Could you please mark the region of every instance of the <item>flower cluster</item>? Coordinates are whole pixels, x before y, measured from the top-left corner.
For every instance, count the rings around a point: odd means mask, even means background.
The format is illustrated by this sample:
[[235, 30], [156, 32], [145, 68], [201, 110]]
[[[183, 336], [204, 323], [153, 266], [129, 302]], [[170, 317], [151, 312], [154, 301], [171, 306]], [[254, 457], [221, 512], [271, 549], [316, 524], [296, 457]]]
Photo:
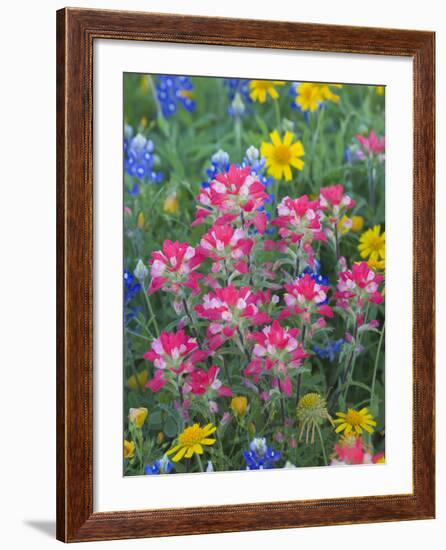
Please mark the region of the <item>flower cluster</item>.
[[[127, 125], [124, 143], [124, 166], [127, 174], [136, 178], [140, 181], [152, 183], [158, 183], [163, 181], [163, 174], [154, 170], [156, 159], [154, 152], [154, 144], [152, 140], [148, 139], [138, 132], [133, 138], [133, 129]], [[137, 194], [139, 187], [132, 187], [132, 193]]]
[[192, 83], [189, 77], [179, 76], [157, 76], [156, 93], [162, 112], [165, 117], [169, 117], [176, 113], [179, 104], [180, 105], [190, 112], [194, 111], [196, 104], [193, 98], [194, 96], [194, 92]]

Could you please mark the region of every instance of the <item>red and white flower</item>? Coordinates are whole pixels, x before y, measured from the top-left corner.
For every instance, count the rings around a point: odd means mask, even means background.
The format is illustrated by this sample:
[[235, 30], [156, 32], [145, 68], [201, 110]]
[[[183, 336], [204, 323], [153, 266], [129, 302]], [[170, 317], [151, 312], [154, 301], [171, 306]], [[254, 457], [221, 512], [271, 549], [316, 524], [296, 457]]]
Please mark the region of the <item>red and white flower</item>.
[[304, 275], [297, 279], [291, 284], [285, 284], [284, 287], [286, 291], [284, 295], [284, 299], [286, 306], [279, 316], [279, 320], [294, 315], [299, 315], [303, 320], [307, 324], [312, 322], [311, 315], [315, 314], [327, 317], [333, 317], [333, 312], [331, 307], [326, 304], [329, 286], [318, 283], [307, 272]]
[[222, 397], [228, 397], [232, 396], [232, 391], [229, 387], [224, 385], [218, 377], [220, 369], [217, 365], [212, 365], [207, 371], [200, 369], [195, 369], [188, 374], [183, 386], [183, 394], [191, 393], [195, 395], [205, 395], [209, 398]]
[[216, 223], [229, 223], [240, 217], [242, 225], [248, 224], [254, 224], [259, 232], [263, 233], [266, 228], [266, 215], [262, 212], [258, 212], [268, 198], [265, 187], [255, 176], [251, 175], [251, 167], [238, 168], [234, 165], [231, 165], [228, 172], [219, 174], [210, 183], [208, 187], [202, 188], [197, 198], [198, 204], [196, 214], [196, 218], [192, 225], [198, 225], [209, 217]]
[[153, 341], [150, 348], [144, 355], [144, 359], [151, 361], [157, 370], [153, 379], [145, 385], [155, 392], [159, 391], [166, 383], [184, 373], [192, 370], [195, 364], [206, 358], [207, 353], [199, 349], [196, 339], [188, 336], [182, 329], [175, 333], [161, 332], [160, 336]]
[[320, 190], [319, 202], [321, 208], [325, 211], [330, 224], [337, 224], [346, 211], [354, 207], [356, 203], [356, 201], [346, 194], [344, 194], [344, 188], [342, 184], [337, 184], [326, 187], [322, 187]]
[[299, 329], [295, 328], [283, 328], [278, 321], [274, 321], [271, 325], [265, 327], [260, 331], [249, 334], [249, 339], [255, 342], [252, 354], [253, 358], [245, 369], [244, 374], [248, 376], [252, 376], [256, 382], [262, 373], [272, 371], [276, 377], [279, 386], [282, 392], [288, 395], [292, 395], [292, 383], [289, 369], [297, 369], [301, 366], [302, 360], [309, 356], [304, 350], [302, 344], [298, 342]]
[[370, 268], [367, 262], [358, 262], [353, 265], [351, 270], [346, 270], [338, 274], [337, 292], [335, 294], [336, 301], [336, 306], [346, 309], [350, 306], [352, 301], [356, 302], [361, 309], [365, 302], [370, 302], [375, 304], [379, 304], [383, 302], [383, 296], [379, 289], [380, 283], [384, 280], [383, 276], [377, 273]]
[[371, 130], [368, 137], [358, 134], [355, 137], [361, 146], [362, 150], [369, 155], [375, 154], [380, 155], [385, 152], [385, 137], [380, 138], [379, 139], [374, 130]]
[[200, 273], [194, 271], [201, 265], [205, 258], [200, 251], [196, 249], [187, 243], [174, 242], [167, 240], [164, 242], [162, 251], [156, 251], [152, 253], [150, 262], [151, 274], [151, 282], [149, 288], [149, 295], [160, 289], [176, 293], [181, 292], [183, 287], [187, 287], [191, 289], [194, 294], [199, 292], [198, 280], [204, 276]]
[[226, 270], [234, 268], [238, 272], [246, 274], [249, 270], [248, 264], [249, 256], [252, 250], [254, 243], [253, 239], [247, 237], [245, 231], [240, 228], [235, 229], [232, 225], [226, 224], [222, 225], [215, 225], [201, 238], [199, 251], [204, 255], [211, 258], [214, 262], [212, 268], [212, 272], [218, 272], [225, 268]]

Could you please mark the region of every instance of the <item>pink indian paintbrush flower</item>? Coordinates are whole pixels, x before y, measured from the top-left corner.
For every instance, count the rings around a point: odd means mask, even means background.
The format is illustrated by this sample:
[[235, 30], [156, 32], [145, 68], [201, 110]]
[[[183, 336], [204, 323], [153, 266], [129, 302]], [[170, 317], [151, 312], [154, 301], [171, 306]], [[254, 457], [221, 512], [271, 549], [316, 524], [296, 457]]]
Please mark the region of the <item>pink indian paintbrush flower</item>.
[[385, 149], [385, 137], [380, 138], [379, 139], [374, 130], [371, 130], [368, 137], [360, 134], [356, 134], [355, 137], [360, 144], [363, 151], [369, 154], [379, 154], [384, 153]]
[[293, 315], [299, 315], [306, 324], [313, 322], [311, 316], [315, 314], [331, 318], [333, 314], [332, 308], [326, 304], [329, 286], [318, 283], [306, 272], [304, 275], [298, 278], [291, 284], [285, 284], [284, 287], [286, 291], [284, 295], [284, 299], [286, 306], [280, 314], [279, 319], [283, 319]]
[[161, 251], [152, 252], [150, 264], [151, 272], [151, 281], [149, 289], [149, 295], [160, 289], [178, 294], [184, 287], [190, 288], [195, 295], [199, 292], [198, 280], [204, 276], [195, 271], [201, 265], [205, 258], [200, 251], [194, 248], [188, 243], [173, 242], [169, 240], [165, 240]]
[[208, 187], [202, 188], [197, 198], [198, 203], [195, 220], [192, 225], [198, 225], [209, 217], [216, 224], [230, 223], [239, 218], [242, 226], [254, 224], [259, 232], [263, 233], [266, 229], [266, 214], [258, 211], [269, 197], [265, 190], [265, 186], [255, 177], [251, 173], [251, 167], [238, 168], [233, 164], [226, 173], [217, 174], [215, 179], [211, 181]]
[[380, 304], [383, 300], [383, 296], [379, 289], [379, 285], [385, 278], [370, 268], [367, 262], [359, 262], [353, 264], [351, 270], [346, 270], [338, 274], [337, 291], [334, 296], [335, 297], [337, 306], [345, 309], [349, 307], [351, 301], [357, 301], [358, 305], [361, 309], [365, 302]]
[[184, 383], [183, 390], [183, 394], [191, 393], [195, 395], [205, 395], [209, 398], [222, 397], [228, 397], [232, 396], [232, 390], [223, 384], [218, 377], [220, 370], [218, 366], [212, 364], [207, 371], [200, 369], [195, 369], [189, 373]]
[[342, 184], [337, 184], [326, 187], [321, 187], [320, 192], [319, 199], [321, 210], [322, 208], [330, 224], [337, 224], [339, 220], [347, 211], [355, 206], [356, 201], [347, 194], [344, 193], [344, 188]]
[[144, 359], [151, 361], [157, 370], [153, 379], [145, 385], [155, 392], [158, 391], [170, 380], [185, 372], [191, 371], [195, 364], [203, 360], [207, 357], [207, 353], [199, 349], [196, 339], [189, 336], [182, 330], [170, 333], [164, 331], [152, 342], [151, 347], [144, 355]]
[[224, 270], [232, 272], [232, 268], [241, 273], [249, 273], [248, 260], [254, 244], [254, 240], [248, 237], [243, 229], [234, 227], [228, 224], [222, 225], [215, 225], [201, 238], [199, 250], [203, 255], [211, 258], [214, 262], [212, 269], [213, 273]]
[[299, 329], [295, 328], [283, 328], [278, 321], [274, 321], [272, 324], [265, 327], [260, 331], [249, 334], [248, 338], [255, 342], [252, 354], [252, 359], [244, 371], [244, 375], [251, 376], [257, 382], [263, 372], [272, 372], [276, 378], [275, 383], [278, 384], [282, 392], [289, 396], [292, 392], [291, 370], [296, 369], [301, 365], [303, 359], [309, 356], [303, 348], [302, 344], [298, 342]]

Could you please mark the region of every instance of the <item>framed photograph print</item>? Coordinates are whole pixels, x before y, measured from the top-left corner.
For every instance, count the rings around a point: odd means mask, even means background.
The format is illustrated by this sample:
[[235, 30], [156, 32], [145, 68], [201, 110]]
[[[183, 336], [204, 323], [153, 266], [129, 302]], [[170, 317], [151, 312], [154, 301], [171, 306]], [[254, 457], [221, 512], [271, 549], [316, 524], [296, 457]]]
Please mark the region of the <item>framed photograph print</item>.
[[67, 542], [433, 518], [435, 505], [434, 465], [434, 34], [429, 32], [65, 8], [57, 13], [57, 279], [58, 318], [57, 357], [57, 538]]

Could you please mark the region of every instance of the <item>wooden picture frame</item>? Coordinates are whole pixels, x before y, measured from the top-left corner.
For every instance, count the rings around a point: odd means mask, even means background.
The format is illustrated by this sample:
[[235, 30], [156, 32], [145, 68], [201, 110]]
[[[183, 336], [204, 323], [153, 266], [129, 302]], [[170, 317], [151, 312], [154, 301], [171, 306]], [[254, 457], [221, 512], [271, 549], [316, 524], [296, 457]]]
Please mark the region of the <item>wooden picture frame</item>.
[[[434, 73], [435, 34], [431, 32], [200, 17], [66, 8], [57, 12], [57, 539], [68, 542], [193, 534], [433, 518], [435, 508], [434, 393]], [[150, 41], [381, 55], [410, 57], [413, 61], [414, 122], [413, 311], [413, 493], [408, 494], [218, 506], [194, 508], [109, 512], [93, 512], [93, 227], [93, 43], [97, 39]]]

